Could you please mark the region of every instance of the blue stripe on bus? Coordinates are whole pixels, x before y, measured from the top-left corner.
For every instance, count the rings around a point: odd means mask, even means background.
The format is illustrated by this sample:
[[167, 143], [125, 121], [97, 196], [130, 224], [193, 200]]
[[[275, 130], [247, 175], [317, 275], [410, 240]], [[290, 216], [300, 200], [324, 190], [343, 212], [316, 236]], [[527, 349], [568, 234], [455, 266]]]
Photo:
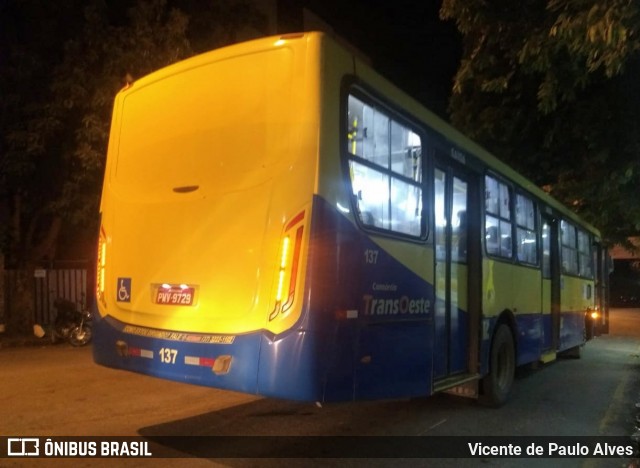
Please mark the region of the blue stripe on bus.
[[585, 335], [584, 331], [585, 329], [585, 318], [583, 312], [562, 312], [561, 317], [562, 327], [560, 333], [560, 337], [559, 350], [563, 351], [580, 345], [584, 343]]

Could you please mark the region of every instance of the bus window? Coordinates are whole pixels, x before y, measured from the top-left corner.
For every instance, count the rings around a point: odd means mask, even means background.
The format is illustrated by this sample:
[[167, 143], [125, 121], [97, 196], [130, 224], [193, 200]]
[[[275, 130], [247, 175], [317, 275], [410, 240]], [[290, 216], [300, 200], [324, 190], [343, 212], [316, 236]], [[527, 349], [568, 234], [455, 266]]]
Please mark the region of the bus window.
[[388, 228], [390, 224], [389, 206], [388, 202], [389, 198], [389, 190], [388, 177], [381, 172], [359, 163], [355, 161], [350, 161], [350, 169], [353, 191], [357, 204], [360, 217], [363, 224], [374, 227]]
[[445, 181], [446, 175], [441, 169], [435, 169], [434, 186], [434, 201], [435, 227], [435, 239], [436, 259], [443, 262], [446, 258], [446, 241], [445, 232], [447, 220], [446, 221], [445, 204]]
[[485, 240], [487, 253], [507, 258], [511, 258], [513, 253], [512, 242], [512, 225], [510, 211], [510, 188], [505, 184], [490, 176], [485, 176], [485, 209], [486, 213], [485, 222]]
[[578, 230], [578, 254], [579, 272], [580, 276], [588, 278], [593, 278], [592, 258], [590, 236], [585, 232], [581, 230]]
[[348, 99], [347, 151], [349, 162], [350, 180], [359, 218], [363, 225], [419, 237], [424, 237], [422, 218], [422, 146], [420, 136], [404, 124], [393, 119], [385, 112], [351, 95]]
[[454, 218], [452, 221], [452, 238], [455, 243], [456, 248], [452, 249], [452, 261], [463, 262], [467, 262], [468, 235], [467, 231], [468, 227], [467, 220], [467, 183], [460, 179], [454, 176], [453, 183], [453, 197], [452, 201], [454, 214]]
[[576, 240], [576, 228], [569, 223], [563, 220], [561, 223], [562, 255], [562, 268], [564, 273], [578, 275], [579, 273]]
[[543, 278], [551, 278], [551, 231], [549, 223], [545, 221], [542, 226], [542, 270]]
[[520, 194], [516, 195], [516, 216], [517, 248], [516, 254], [518, 261], [534, 265], [538, 264], [537, 251], [537, 238], [535, 230], [535, 205], [530, 199]]

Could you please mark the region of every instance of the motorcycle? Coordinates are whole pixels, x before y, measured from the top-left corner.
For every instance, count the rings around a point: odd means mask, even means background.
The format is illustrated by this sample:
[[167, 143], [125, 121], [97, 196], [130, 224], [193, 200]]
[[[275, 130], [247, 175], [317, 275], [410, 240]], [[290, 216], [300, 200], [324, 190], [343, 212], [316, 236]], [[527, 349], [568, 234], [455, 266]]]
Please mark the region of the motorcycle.
[[92, 338], [92, 332], [91, 313], [87, 310], [83, 310], [79, 311], [74, 303], [65, 299], [56, 299], [53, 306], [56, 310], [56, 316], [51, 334], [52, 344], [62, 340], [66, 340], [73, 346], [83, 346], [89, 343]]

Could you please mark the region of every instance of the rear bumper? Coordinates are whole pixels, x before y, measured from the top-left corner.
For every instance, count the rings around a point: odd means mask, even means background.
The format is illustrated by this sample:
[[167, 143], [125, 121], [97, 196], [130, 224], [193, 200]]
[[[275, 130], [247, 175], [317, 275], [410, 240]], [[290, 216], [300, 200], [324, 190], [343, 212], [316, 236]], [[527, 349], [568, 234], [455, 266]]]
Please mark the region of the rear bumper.
[[310, 351], [315, 336], [307, 332], [295, 331], [275, 337], [259, 332], [240, 335], [219, 335], [168, 331], [128, 325], [109, 316], [101, 317], [94, 312], [94, 337], [93, 356], [96, 363], [109, 367], [126, 370], [180, 382], [294, 400], [317, 401], [322, 399], [321, 388], [315, 375], [316, 370]]

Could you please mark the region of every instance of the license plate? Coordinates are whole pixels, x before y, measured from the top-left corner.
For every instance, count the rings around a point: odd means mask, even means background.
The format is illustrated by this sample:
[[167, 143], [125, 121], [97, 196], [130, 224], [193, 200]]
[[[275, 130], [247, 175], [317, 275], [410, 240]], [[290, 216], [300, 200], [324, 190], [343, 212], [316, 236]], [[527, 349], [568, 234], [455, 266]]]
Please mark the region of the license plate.
[[193, 304], [195, 288], [189, 287], [178, 287], [164, 288], [160, 287], [157, 291], [156, 296], [156, 303], [163, 305], [178, 305], [189, 306]]

